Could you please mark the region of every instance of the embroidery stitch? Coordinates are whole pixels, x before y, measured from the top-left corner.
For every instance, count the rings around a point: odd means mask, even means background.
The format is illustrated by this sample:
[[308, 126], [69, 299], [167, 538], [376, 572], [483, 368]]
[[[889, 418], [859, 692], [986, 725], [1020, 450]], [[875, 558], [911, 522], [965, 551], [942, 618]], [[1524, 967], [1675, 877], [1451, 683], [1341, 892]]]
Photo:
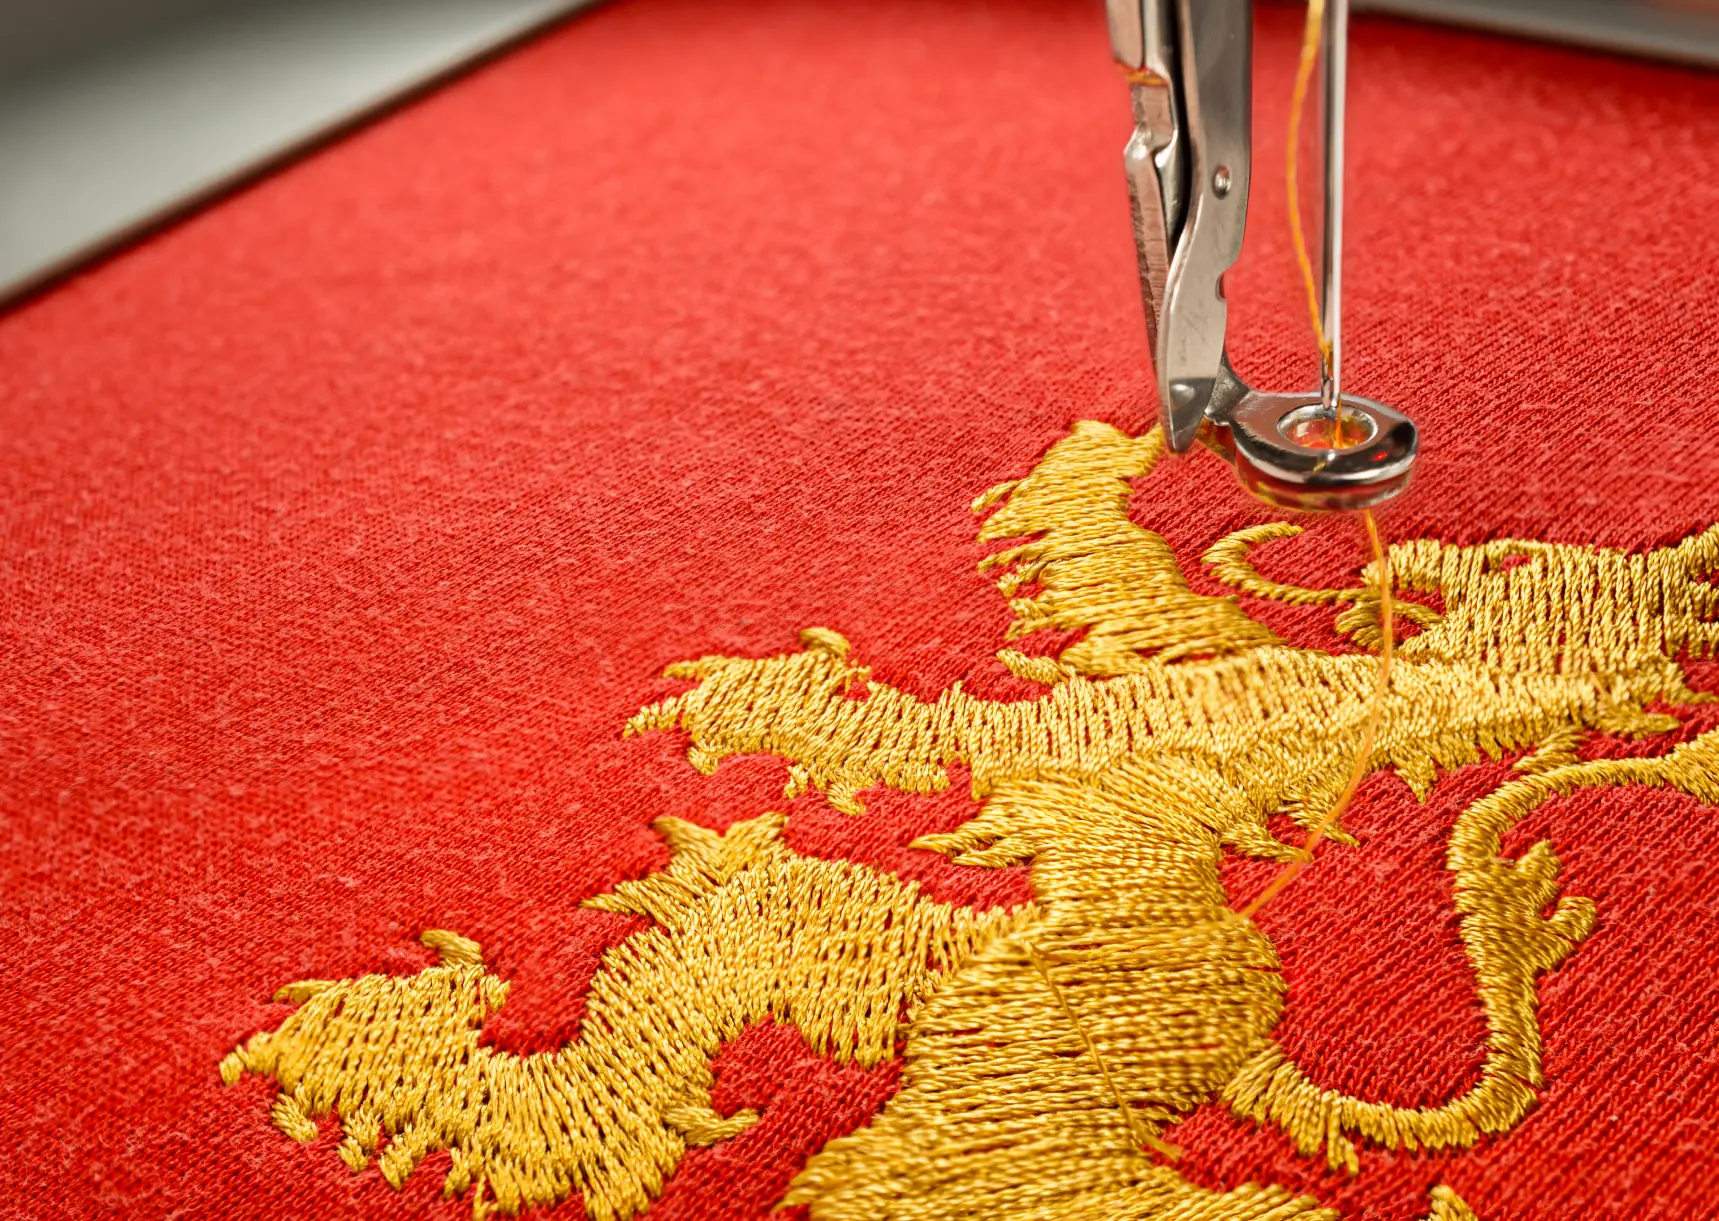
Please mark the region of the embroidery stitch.
[[[1264, 1048], [1226, 1087], [1225, 1098], [1237, 1113], [1285, 1127], [1303, 1153], [1314, 1153], [1324, 1141], [1355, 1170], [1355, 1153], [1341, 1133], [1356, 1132], [1386, 1146], [1414, 1148], [1472, 1144], [1482, 1132], [1506, 1131], [1527, 1110], [1542, 1079], [1538, 1027], [1519, 1018], [1534, 1007], [1534, 976], [1559, 964], [1593, 928], [1596, 913], [1589, 899], [1557, 895], [1558, 862], [1547, 841], [1539, 841], [1516, 862], [1499, 857], [1501, 834], [1548, 800], [1588, 786], [1672, 786], [1711, 804], [1719, 804], [1719, 732], [1712, 732], [1662, 758], [1578, 763], [1512, 782], [1468, 807], [1453, 830], [1447, 860], [1455, 879], [1455, 902], [1489, 1026], [1489, 1050], [1480, 1085], [1463, 1097], [1438, 1109], [1412, 1111], [1370, 1104], [1313, 1086], [1276, 1047]], [[1539, 912], [1556, 898], [1556, 911], [1547, 918]]]
[[294, 1140], [315, 1139], [315, 1119], [338, 1111], [345, 1136], [339, 1154], [355, 1170], [362, 1169], [387, 1137], [377, 1166], [397, 1188], [429, 1150], [447, 1148], [453, 1156], [444, 1196], [472, 1188], [474, 1216], [545, 1204], [579, 1192], [593, 1221], [632, 1217], [657, 1195], [687, 1147], [733, 1136], [758, 1117], [744, 1113], [724, 1119], [709, 1108], [710, 1060], [724, 1043], [766, 1017], [794, 1024], [812, 1047], [838, 1060], [872, 1065], [894, 1056], [900, 1018], [927, 996], [937, 975], [969, 957], [973, 946], [1016, 918], [930, 902], [911, 884], [852, 864], [799, 857], [778, 840], [784, 816], [767, 813], [720, 835], [667, 818], [657, 824], [676, 852], [666, 870], [589, 901], [592, 908], [650, 916], [657, 924], [610, 952], [590, 989], [583, 1035], [559, 1051], [521, 1057], [478, 1045], [483, 1020], [503, 1005], [508, 985], [486, 972], [476, 942], [435, 929], [422, 936], [442, 960], [411, 977], [376, 976], [290, 984], [277, 995], [301, 1005], [276, 1031], [257, 1035], [221, 1061], [221, 1076], [231, 1084], [246, 1070], [274, 1076], [281, 1086], [272, 1118]]
[[[224, 1080], [255, 1070], [280, 1082], [274, 1122], [297, 1140], [315, 1136], [314, 1118], [338, 1111], [353, 1167], [373, 1156], [396, 1186], [429, 1148], [450, 1148], [449, 1195], [473, 1186], [476, 1215], [582, 1194], [592, 1218], [628, 1218], [648, 1204], [689, 1144], [729, 1138], [752, 1120], [709, 1109], [709, 1058], [752, 1020], [791, 1020], [820, 1051], [869, 1064], [894, 1056], [904, 1036], [902, 1087], [870, 1125], [815, 1154], [786, 1197], [822, 1221], [971, 1216], [1285, 1219], [1336, 1215], [1274, 1186], [1199, 1189], [1143, 1151], [1186, 1112], [1210, 1100], [1287, 1129], [1301, 1151], [1355, 1169], [1354, 1136], [1393, 1148], [1465, 1146], [1519, 1122], [1542, 1083], [1535, 980], [1573, 951], [1594, 924], [1591, 902], [1558, 894], [1556, 856], [1541, 842], [1516, 861], [1498, 857], [1502, 832], [1553, 795], [1596, 784], [1669, 785], [1719, 803], [1719, 732], [1657, 759], [1575, 763], [1571, 751], [1589, 729], [1642, 734], [1676, 725], [1646, 704], [1693, 700], [1676, 657], [1713, 649], [1719, 528], [1643, 555], [1511, 541], [1464, 549], [1428, 540], [1393, 545], [1388, 561], [1399, 588], [1440, 591], [1445, 608], [1401, 647], [1367, 770], [1392, 767], [1423, 797], [1438, 769], [1529, 748], [1533, 770], [1462, 812], [1447, 857], [1489, 1034], [1485, 1067], [1474, 1087], [1439, 1108], [1400, 1109], [1319, 1089], [1271, 1039], [1284, 994], [1271, 941], [1229, 909], [1217, 874], [1223, 848], [1283, 860], [1296, 852], [1267, 830], [1275, 811], [1315, 825], [1340, 791], [1364, 729], [1379, 669], [1373, 657], [1295, 649], [1247, 617], [1235, 600], [1194, 593], [1162, 538], [1127, 520], [1128, 481], [1149, 473], [1162, 443], [1083, 422], [1023, 479], [985, 494], [982, 540], [1028, 539], [985, 562], [1016, 612], [1011, 639], [1045, 626], [1086, 631], [1056, 658], [998, 657], [1047, 689], [1038, 700], [995, 704], [953, 687], [930, 702], [873, 680], [835, 631], [807, 629], [799, 652], [759, 659], [711, 656], [669, 668], [697, 686], [639, 712], [626, 731], [685, 730], [691, 764], [708, 773], [729, 755], [770, 752], [790, 762], [789, 794], [813, 787], [853, 815], [871, 786], [934, 792], [965, 764], [982, 810], [961, 828], [916, 843], [974, 867], [1030, 863], [1036, 902], [1010, 915], [951, 909], [864, 865], [799, 858], [778, 840], [784, 816], [768, 813], [719, 835], [672, 819], [657, 824], [675, 853], [667, 869], [587, 902], [655, 921], [608, 953], [592, 985], [584, 1035], [555, 1054], [520, 1058], [477, 1046], [480, 1024], [506, 997], [469, 940], [426, 932], [444, 960], [417, 975], [289, 985], [299, 1010], [222, 1061]], [[1220, 578], [1252, 595], [1343, 605], [1338, 624], [1360, 643], [1377, 642], [1377, 590], [1303, 591], [1258, 578], [1246, 550], [1293, 528], [1239, 531], [1207, 553]], [[1473, 1217], [1452, 1191], [1434, 1191], [1432, 1218]]]
[[1432, 1206], [1426, 1221], [1479, 1221], [1476, 1215], [1455, 1191], [1444, 1185], [1438, 1185], [1432, 1189], [1430, 1195]]

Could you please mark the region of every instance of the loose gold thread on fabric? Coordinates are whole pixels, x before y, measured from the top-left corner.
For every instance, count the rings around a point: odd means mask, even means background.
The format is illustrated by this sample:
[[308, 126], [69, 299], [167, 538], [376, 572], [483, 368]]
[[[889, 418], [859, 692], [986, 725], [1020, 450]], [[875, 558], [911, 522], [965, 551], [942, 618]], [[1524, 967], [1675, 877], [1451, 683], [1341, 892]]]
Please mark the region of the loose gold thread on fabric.
[[[304, 982], [282, 990], [299, 1010], [222, 1061], [224, 1080], [255, 1070], [277, 1080], [276, 1124], [293, 1137], [314, 1138], [316, 1117], [339, 1114], [349, 1166], [375, 1159], [396, 1185], [431, 1148], [450, 1150], [449, 1194], [471, 1189], [476, 1215], [582, 1195], [591, 1217], [619, 1221], [646, 1208], [689, 1145], [732, 1137], [751, 1119], [711, 1109], [709, 1057], [753, 1020], [791, 1021], [824, 1054], [868, 1064], [903, 1053], [902, 1089], [869, 1126], [815, 1154], [786, 1197], [822, 1221], [935, 1221], [964, 1212], [1051, 1221], [1082, 1212], [1149, 1221], [1334, 1217], [1274, 1186], [1201, 1189], [1138, 1152], [1194, 1107], [1219, 1098], [1241, 1114], [1285, 1127], [1302, 1151], [1353, 1168], [1356, 1137], [1394, 1148], [1463, 1146], [1521, 1120], [1542, 1080], [1535, 983], [1587, 935], [1593, 905], [1558, 893], [1556, 856], [1542, 843], [1513, 861], [1499, 856], [1502, 834], [1552, 796], [1591, 784], [1664, 784], [1719, 803], [1719, 732], [1656, 759], [1559, 764], [1585, 729], [1648, 733], [1668, 726], [1645, 705], [1689, 696], [1678, 658], [1712, 650], [1718, 530], [1642, 555], [1514, 542], [1465, 549], [1423, 540], [1381, 548], [1360, 586], [1328, 600], [1355, 639], [1388, 640], [1392, 584], [1439, 591], [1445, 611], [1397, 651], [1371, 746], [1360, 749], [1379, 702], [1378, 660], [1293, 648], [1247, 618], [1233, 600], [1193, 594], [1162, 539], [1126, 521], [1127, 481], [1148, 474], [1162, 442], [1083, 423], [1025, 478], [981, 498], [991, 538], [1028, 539], [986, 566], [1014, 596], [1017, 625], [1050, 623], [1085, 634], [1045, 664], [1043, 697], [999, 704], [953, 687], [928, 701], [873, 679], [834, 630], [807, 629], [800, 651], [764, 658], [707, 657], [670, 668], [694, 688], [639, 711], [627, 731], [683, 730], [691, 764], [708, 772], [731, 754], [772, 753], [787, 762], [792, 790], [819, 790], [852, 814], [873, 785], [929, 793], [965, 765], [983, 808], [961, 828], [916, 843], [974, 868], [1030, 864], [1035, 903], [1011, 915], [953, 910], [863, 865], [800, 858], [780, 842], [783, 816], [769, 813], [719, 834], [670, 819], [657, 824], [674, 853], [666, 869], [588, 902], [653, 921], [606, 954], [590, 989], [584, 1035], [558, 1052], [519, 1058], [478, 1045], [481, 1024], [507, 994], [466, 938], [426, 933], [443, 960], [413, 977]], [[1545, 767], [1473, 805], [1457, 820], [1447, 861], [1489, 1036], [1479, 1082], [1440, 1108], [1400, 1109], [1319, 1089], [1271, 1038], [1285, 995], [1270, 939], [1230, 911], [1218, 872], [1224, 849], [1286, 861], [1296, 856], [1266, 826], [1282, 810], [1310, 829], [1329, 821], [1357, 755], [1426, 793], [1437, 768], [1546, 747]], [[1434, 1217], [1462, 1217], [1435, 1192]]]
[[1022, 943], [1041, 978], [1055, 997], [1068, 1022], [1091, 1056], [1127, 1125], [1134, 1147], [1147, 1146], [1172, 1159], [1179, 1158], [1181, 1149], [1161, 1141], [1141, 1129], [1134, 1116], [1133, 1110], [1117, 1088], [1100, 1051], [1086, 1030], [1050, 971], [1043, 954], [1029, 941], [1023, 939]]
[[1373, 515], [1369, 512], [1363, 515], [1377, 573], [1381, 650], [1372, 704], [1347, 781], [1339, 797], [1308, 834], [1301, 850], [1239, 914], [1242, 920], [1250, 920], [1287, 887], [1312, 860], [1319, 844], [1347, 810], [1361, 782], [1367, 775], [1374, 745], [1382, 723], [1393, 658], [1394, 642], [1393, 604], [1389, 560]]

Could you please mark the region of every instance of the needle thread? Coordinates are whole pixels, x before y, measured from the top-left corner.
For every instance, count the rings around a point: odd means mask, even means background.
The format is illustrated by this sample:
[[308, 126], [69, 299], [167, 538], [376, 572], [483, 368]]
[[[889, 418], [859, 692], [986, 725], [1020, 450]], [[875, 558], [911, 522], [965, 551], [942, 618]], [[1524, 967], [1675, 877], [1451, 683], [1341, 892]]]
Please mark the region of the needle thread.
[[1320, 351], [1323, 368], [1328, 374], [1331, 362], [1331, 346], [1325, 334], [1315, 279], [1304, 231], [1300, 203], [1298, 158], [1301, 121], [1314, 70], [1317, 63], [1325, 0], [1309, 0], [1302, 44], [1291, 98], [1286, 159], [1286, 179], [1289, 219], [1295, 256], [1304, 285], [1309, 316]]
[[1382, 641], [1381, 657], [1367, 722], [1364, 726], [1347, 782], [1341, 794], [1308, 835], [1302, 848], [1255, 899], [1238, 913], [1243, 920], [1251, 919], [1295, 879], [1312, 859], [1315, 849], [1347, 810], [1361, 782], [1365, 777], [1382, 722], [1394, 652], [1394, 614], [1389, 557], [1375, 519], [1370, 511], [1363, 511], [1363, 517], [1378, 576], [1380, 625]]
[[[1382, 725], [1394, 650], [1394, 605], [1388, 552], [1373, 513], [1364, 510], [1362, 514], [1378, 582], [1379, 615], [1382, 643], [1379, 669], [1368, 716], [1347, 783], [1338, 799], [1313, 828], [1300, 851], [1239, 914], [1242, 919], [1251, 919], [1298, 876], [1313, 857], [1314, 850], [1347, 810], [1366, 772]], [[1287, 157], [1288, 210], [1294, 248], [1323, 365], [1328, 375], [1331, 361], [1331, 345], [1325, 333], [1319, 307], [1315, 279], [1301, 224], [1297, 159], [1301, 116], [1318, 55], [1325, 0], [1310, 0], [1291, 103]], [[1343, 444], [1341, 403], [1336, 403], [1333, 442], [1339, 449]]]

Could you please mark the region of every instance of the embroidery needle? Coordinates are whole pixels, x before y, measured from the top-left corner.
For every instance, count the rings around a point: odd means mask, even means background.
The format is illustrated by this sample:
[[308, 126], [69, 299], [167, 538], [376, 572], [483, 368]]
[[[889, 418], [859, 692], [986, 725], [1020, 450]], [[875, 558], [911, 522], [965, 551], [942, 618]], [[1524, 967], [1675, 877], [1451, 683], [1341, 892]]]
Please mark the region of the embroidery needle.
[[[1302, 42], [1291, 98], [1286, 155], [1286, 197], [1289, 201], [1288, 214], [1293, 247], [1306, 297], [1307, 309], [1320, 350], [1322, 369], [1328, 372], [1331, 366], [1331, 343], [1326, 334], [1307, 247], [1299, 199], [1299, 153], [1301, 138], [1301, 121], [1309, 88], [1318, 57], [1323, 0], [1309, 0]], [[1330, 138], [1329, 123], [1326, 138]]]
[[[1332, 419], [1334, 447], [1346, 448], [1342, 402], [1342, 332], [1341, 283], [1347, 70], [1348, 0], [1331, 0], [1324, 13], [1324, 44], [1325, 58], [1323, 147], [1324, 153], [1323, 268], [1324, 272], [1321, 349], [1325, 360], [1322, 397]], [[1317, 33], [1310, 39], [1304, 35], [1304, 52], [1308, 42], [1318, 45]]]
[[[1412, 419], [1382, 403], [1343, 389], [1340, 325], [1344, 91], [1348, 3], [1321, 4], [1309, 14], [1309, 36], [1297, 78], [1297, 117], [1323, 42], [1326, 64], [1324, 166], [1326, 196], [1323, 292], [1309, 286], [1309, 310], [1325, 314], [1321, 334], [1321, 385], [1313, 391], [1286, 392], [1257, 389], [1246, 382], [1229, 361], [1225, 340], [1229, 306], [1222, 279], [1241, 256], [1251, 173], [1252, 0], [1107, 0], [1113, 52], [1130, 88], [1136, 125], [1123, 155], [1132, 206], [1141, 289], [1155, 372], [1160, 428], [1171, 452], [1182, 453], [1198, 439], [1227, 458], [1248, 491], [1272, 504], [1299, 510], [1362, 509], [1391, 498], [1409, 483], [1419, 440]], [[1288, 171], [1293, 190], [1298, 126], [1292, 130]], [[1296, 216], [1297, 255], [1306, 256]]]
[[[1324, 369], [1323, 401], [1331, 413], [1333, 446], [1345, 447], [1340, 384], [1340, 313], [1342, 190], [1348, 0], [1309, 0], [1290, 110], [1286, 181], [1291, 236]], [[1376, 684], [1347, 783], [1336, 801], [1313, 828], [1300, 851], [1238, 915], [1250, 920], [1298, 876], [1313, 857], [1315, 849], [1346, 811], [1367, 771], [1383, 720], [1394, 649], [1394, 608], [1389, 556], [1371, 509], [1361, 511], [1378, 584], [1381, 653]], [[1296, 155], [1301, 119], [1314, 66], [1319, 57], [1322, 32], [1325, 40], [1325, 141], [1324, 284], [1323, 310], [1316, 296], [1315, 279], [1302, 228]]]

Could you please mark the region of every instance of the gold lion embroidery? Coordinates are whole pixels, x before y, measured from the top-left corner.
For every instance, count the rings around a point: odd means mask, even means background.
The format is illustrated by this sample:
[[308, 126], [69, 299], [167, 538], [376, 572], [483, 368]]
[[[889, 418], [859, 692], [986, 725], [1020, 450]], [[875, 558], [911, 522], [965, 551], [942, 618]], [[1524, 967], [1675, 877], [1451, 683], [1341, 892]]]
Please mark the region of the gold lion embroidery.
[[[553, 1053], [519, 1056], [478, 1045], [482, 1025], [507, 994], [472, 942], [442, 930], [423, 934], [442, 961], [412, 976], [292, 983], [279, 994], [300, 1008], [223, 1059], [224, 1081], [255, 1071], [278, 1081], [274, 1123], [299, 1141], [315, 1136], [314, 1117], [339, 1114], [345, 1160], [400, 1185], [429, 1150], [450, 1151], [444, 1194], [471, 1193], [476, 1217], [580, 1196], [593, 1221], [624, 1221], [647, 1207], [688, 1148], [733, 1137], [758, 1117], [712, 1110], [710, 1060], [725, 1042], [764, 1018], [793, 1023], [823, 1055], [869, 1065], [902, 1055], [902, 1087], [868, 1126], [821, 1149], [786, 1195], [820, 1221], [941, 1221], [945, 1218], [1272, 1221], [1336, 1217], [1311, 1199], [1253, 1183], [1216, 1193], [1190, 1184], [1154, 1152], [1162, 1132], [1210, 1101], [1289, 1132], [1302, 1152], [1355, 1171], [1357, 1139], [1392, 1149], [1464, 1146], [1519, 1123], [1542, 1085], [1536, 980], [1571, 953], [1595, 925], [1591, 901], [1558, 893], [1558, 861], [1545, 841], [1513, 860], [1500, 854], [1502, 834], [1548, 799], [1587, 786], [1669, 786], [1719, 804], [1719, 731], [1656, 758], [1579, 762], [1573, 750], [1587, 731], [1654, 734], [1679, 723], [1647, 705], [1694, 702], [1678, 658], [1707, 655], [1719, 641], [1719, 527], [1646, 554], [1510, 540], [1463, 548], [1425, 539], [1393, 546], [1389, 562], [1400, 589], [1438, 592], [1444, 610], [1407, 607], [1420, 631], [1400, 647], [1369, 769], [1394, 768], [1423, 798], [1438, 770], [1526, 749], [1517, 778], [1462, 812], [1446, 856], [1489, 1037], [1475, 1085], [1438, 1108], [1404, 1109], [1321, 1089], [1272, 1039], [1285, 992], [1271, 940], [1228, 908], [1218, 875], [1222, 851], [1285, 859], [1266, 821], [1280, 810], [1311, 826], [1338, 795], [1368, 715], [1378, 662], [1289, 646], [1228, 599], [1193, 592], [1163, 539], [1127, 518], [1128, 482], [1151, 472], [1162, 443], [1087, 421], [1052, 448], [1027, 477], [981, 496], [982, 540], [1027, 540], [985, 561], [1015, 609], [1011, 638], [1048, 626], [1083, 631], [1056, 659], [999, 652], [1010, 670], [1047, 688], [1039, 700], [993, 703], [952, 687], [930, 702], [873, 680], [834, 630], [806, 629], [800, 651], [763, 659], [710, 656], [669, 669], [697, 686], [639, 712], [626, 732], [685, 731], [692, 765], [708, 773], [727, 755], [768, 752], [790, 763], [789, 795], [812, 787], [851, 815], [874, 785], [921, 793], [947, 787], [953, 764], [969, 768], [980, 813], [956, 831], [917, 842], [974, 868], [1030, 863], [1034, 902], [1012, 913], [980, 913], [930, 901], [912, 884], [859, 864], [800, 857], [779, 839], [785, 816], [769, 812], [720, 834], [667, 818], [656, 824], [674, 852], [665, 870], [587, 901], [654, 922], [607, 953], [591, 987], [582, 1037]], [[1204, 557], [1219, 579], [1253, 596], [1341, 607], [1336, 624], [1363, 645], [1379, 645], [1377, 592], [1286, 587], [1258, 574], [1247, 549], [1294, 530], [1281, 524], [1238, 531]], [[1466, 1204], [1440, 1186], [1429, 1217], [1473, 1221]]]

